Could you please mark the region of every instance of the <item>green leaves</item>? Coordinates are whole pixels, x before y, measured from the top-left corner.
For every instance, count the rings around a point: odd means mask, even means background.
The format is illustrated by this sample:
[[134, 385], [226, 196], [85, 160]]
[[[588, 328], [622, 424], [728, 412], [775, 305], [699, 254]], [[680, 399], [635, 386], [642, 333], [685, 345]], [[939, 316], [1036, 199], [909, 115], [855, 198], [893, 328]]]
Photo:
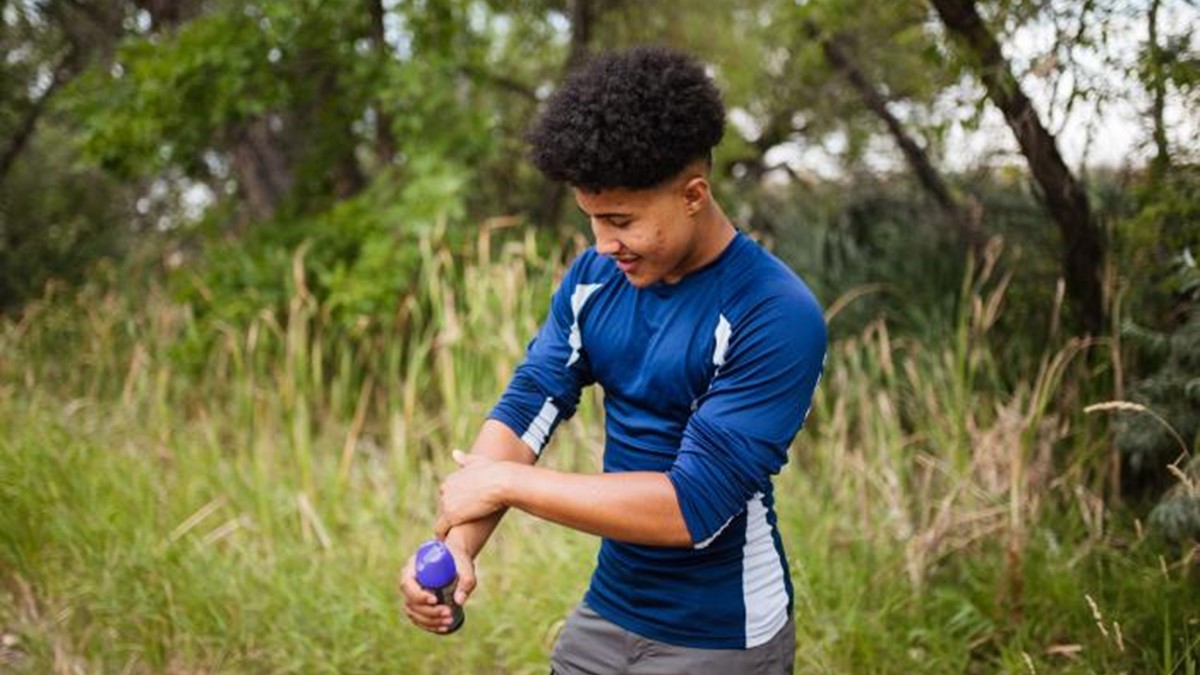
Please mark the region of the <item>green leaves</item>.
[[121, 45], [110, 69], [96, 67], [73, 87], [73, 112], [84, 121], [84, 146], [87, 156], [121, 175], [145, 175], [181, 164], [196, 169], [191, 159], [217, 144], [226, 132], [240, 122], [278, 106], [287, 96], [275, 67], [266, 57], [279, 39], [244, 12], [225, 11], [195, 19], [171, 36], [158, 35], [130, 38]]

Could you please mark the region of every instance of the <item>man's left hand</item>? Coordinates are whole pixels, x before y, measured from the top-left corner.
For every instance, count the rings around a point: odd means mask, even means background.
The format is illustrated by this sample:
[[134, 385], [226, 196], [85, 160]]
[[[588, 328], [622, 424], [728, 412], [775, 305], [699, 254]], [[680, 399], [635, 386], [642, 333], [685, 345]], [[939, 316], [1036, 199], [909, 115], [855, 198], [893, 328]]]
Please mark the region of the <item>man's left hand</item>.
[[509, 462], [498, 461], [478, 454], [468, 454], [455, 450], [452, 456], [461, 468], [446, 478], [440, 486], [439, 515], [435, 528], [437, 537], [442, 540], [453, 526], [487, 517], [505, 507], [502, 496], [506, 470], [513, 465]]

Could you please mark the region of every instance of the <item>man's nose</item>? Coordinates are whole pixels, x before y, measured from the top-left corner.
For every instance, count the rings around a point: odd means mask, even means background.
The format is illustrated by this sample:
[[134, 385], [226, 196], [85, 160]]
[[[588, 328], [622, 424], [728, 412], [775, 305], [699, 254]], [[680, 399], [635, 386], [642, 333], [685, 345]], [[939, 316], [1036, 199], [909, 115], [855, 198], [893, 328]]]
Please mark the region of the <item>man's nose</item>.
[[611, 256], [618, 253], [622, 247], [620, 241], [615, 237], [611, 236], [604, 232], [604, 228], [594, 227], [593, 230], [596, 242], [595, 247], [598, 254]]

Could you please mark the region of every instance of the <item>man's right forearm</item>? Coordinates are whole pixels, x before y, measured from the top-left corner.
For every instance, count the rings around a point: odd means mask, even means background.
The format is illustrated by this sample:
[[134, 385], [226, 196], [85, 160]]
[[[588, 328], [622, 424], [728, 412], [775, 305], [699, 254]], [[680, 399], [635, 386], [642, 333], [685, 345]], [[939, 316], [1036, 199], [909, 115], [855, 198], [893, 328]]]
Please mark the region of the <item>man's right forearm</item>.
[[471, 559], [475, 559], [490, 537], [506, 511], [506, 508], [486, 518], [460, 525], [452, 528], [446, 537], [446, 541], [459, 550], [466, 553]]
[[[489, 418], [484, 423], [471, 449], [471, 453], [485, 456], [493, 459], [516, 462], [531, 465], [536, 461], [536, 457], [528, 446], [507, 425]], [[455, 526], [446, 536], [447, 541], [474, 559], [483, 548], [505, 513], [506, 509], [497, 512], [485, 518]]]

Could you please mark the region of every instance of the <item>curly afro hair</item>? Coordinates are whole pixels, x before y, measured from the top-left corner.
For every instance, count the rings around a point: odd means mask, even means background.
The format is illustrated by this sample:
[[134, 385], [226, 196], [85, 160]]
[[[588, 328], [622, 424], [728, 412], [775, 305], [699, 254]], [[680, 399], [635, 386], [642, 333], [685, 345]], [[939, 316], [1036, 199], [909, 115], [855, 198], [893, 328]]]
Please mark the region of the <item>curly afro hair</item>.
[[677, 51], [660, 47], [638, 47], [628, 50], [597, 55], [570, 76], [549, 99], [544, 110], [527, 135], [532, 163], [548, 177], [591, 192], [612, 188], [642, 189], [653, 187], [678, 174], [692, 161], [711, 158], [711, 150], [723, 137], [725, 113], [719, 90], [696, 59]]

